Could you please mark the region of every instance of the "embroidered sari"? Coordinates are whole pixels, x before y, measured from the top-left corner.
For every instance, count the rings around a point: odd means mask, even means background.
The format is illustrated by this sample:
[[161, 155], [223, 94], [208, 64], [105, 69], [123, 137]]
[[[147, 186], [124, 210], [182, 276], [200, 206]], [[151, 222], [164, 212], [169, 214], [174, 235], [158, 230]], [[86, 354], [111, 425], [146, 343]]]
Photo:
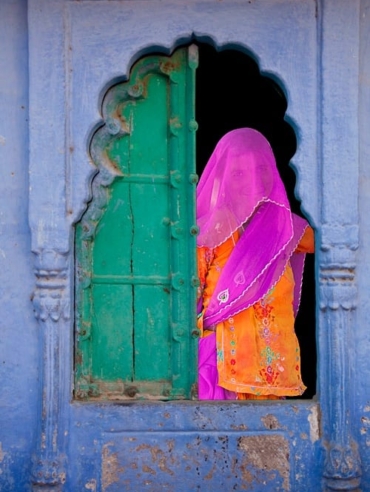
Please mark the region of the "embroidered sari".
[[239, 129], [229, 133], [220, 140], [203, 173], [197, 191], [197, 218], [200, 229], [198, 240], [198, 265], [200, 282], [199, 301], [199, 326], [202, 332], [199, 348], [199, 399], [275, 398], [302, 394], [305, 388], [301, 379], [299, 346], [294, 330], [294, 318], [298, 310], [305, 253], [313, 251], [313, 233], [305, 220], [291, 213], [284, 186], [279, 176], [271, 147], [260, 133], [251, 129]]

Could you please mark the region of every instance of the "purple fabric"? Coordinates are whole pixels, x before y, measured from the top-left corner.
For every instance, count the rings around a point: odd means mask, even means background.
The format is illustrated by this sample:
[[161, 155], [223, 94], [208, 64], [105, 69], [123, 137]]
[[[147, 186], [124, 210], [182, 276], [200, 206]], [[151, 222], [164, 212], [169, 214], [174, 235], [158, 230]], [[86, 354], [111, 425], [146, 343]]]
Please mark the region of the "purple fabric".
[[216, 356], [216, 340], [215, 333], [213, 333], [199, 340], [198, 371], [198, 396], [200, 400], [236, 400], [236, 395], [234, 392], [227, 390], [218, 385], [217, 361]]
[[[217, 285], [204, 316], [204, 327], [220, 322], [252, 305], [263, 297], [279, 279], [283, 273], [288, 261], [291, 259], [297, 290], [296, 294], [300, 293], [301, 278], [303, 269], [304, 255], [292, 255], [308, 224], [305, 220], [291, 213], [285, 189], [278, 172], [272, 150], [267, 140], [256, 130], [244, 128], [229, 132], [219, 142], [210, 158], [200, 180], [197, 190], [197, 220], [200, 230], [198, 245], [213, 248], [221, 244], [233, 234], [237, 229], [242, 228], [243, 232], [221, 274]], [[294, 311], [297, 312], [300, 294], [294, 299]]]
[[207, 246], [213, 248], [224, 242], [237, 229], [251, 218], [259, 204], [267, 202], [273, 202], [290, 214], [289, 204], [284, 187], [279, 175], [272, 150], [267, 140], [258, 131], [247, 128], [230, 131], [219, 141], [204, 170], [197, 188], [197, 219], [200, 230], [197, 242], [199, 246]]

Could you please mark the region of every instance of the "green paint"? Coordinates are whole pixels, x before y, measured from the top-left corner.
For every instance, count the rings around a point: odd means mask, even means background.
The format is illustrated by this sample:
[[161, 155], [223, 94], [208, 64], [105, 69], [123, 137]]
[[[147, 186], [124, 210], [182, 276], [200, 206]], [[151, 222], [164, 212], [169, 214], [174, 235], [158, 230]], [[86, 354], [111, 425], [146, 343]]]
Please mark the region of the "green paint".
[[196, 379], [196, 358], [197, 340], [191, 336], [195, 326], [195, 237], [193, 227], [195, 223], [195, 190], [194, 163], [195, 141], [194, 101], [196, 57], [195, 47], [177, 50], [171, 57], [151, 56], [142, 59], [132, 69], [129, 81], [112, 88], [105, 98], [103, 112], [105, 124], [92, 138], [91, 154], [100, 171], [93, 184], [93, 198], [76, 229], [76, 397], [83, 398], [119, 399], [124, 398], [191, 399], [192, 387]]

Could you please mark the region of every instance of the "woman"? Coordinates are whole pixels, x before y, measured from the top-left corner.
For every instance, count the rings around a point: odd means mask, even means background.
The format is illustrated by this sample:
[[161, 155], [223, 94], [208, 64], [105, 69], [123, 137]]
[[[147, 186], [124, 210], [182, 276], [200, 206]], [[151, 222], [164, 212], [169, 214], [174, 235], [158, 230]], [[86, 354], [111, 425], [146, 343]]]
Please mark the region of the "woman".
[[200, 282], [198, 309], [198, 325], [202, 333], [199, 346], [199, 399], [274, 399], [302, 394], [305, 388], [301, 378], [299, 345], [294, 330], [294, 319], [298, 309], [305, 253], [314, 251], [313, 232], [306, 221], [291, 212], [285, 190], [277, 169], [273, 153], [268, 141], [256, 130], [245, 128], [229, 132], [218, 143], [201, 177], [197, 191], [197, 219], [200, 230], [198, 238], [198, 266]]

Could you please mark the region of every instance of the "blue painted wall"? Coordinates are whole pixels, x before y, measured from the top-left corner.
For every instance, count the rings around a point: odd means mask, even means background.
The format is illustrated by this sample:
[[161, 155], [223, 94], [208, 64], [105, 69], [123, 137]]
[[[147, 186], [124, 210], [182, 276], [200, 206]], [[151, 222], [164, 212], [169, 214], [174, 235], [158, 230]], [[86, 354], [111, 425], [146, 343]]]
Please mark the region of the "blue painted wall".
[[363, 2], [361, 11], [360, 36], [360, 67], [359, 88], [360, 92], [359, 119], [359, 144], [360, 166], [359, 189], [359, 201], [360, 213], [359, 217], [360, 239], [358, 254], [359, 269], [358, 274], [359, 291], [358, 296], [358, 318], [356, 324], [353, 328], [353, 337], [350, 349], [355, 353], [355, 364], [354, 372], [356, 376], [354, 384], [355, 389], [354, 396], [355, 427], [360, 446], [363, 469], [363, 490], [370, 490], [370, 362], [369, 358], [370, 350], [370, 333], [369, 329], [370, 309], [370, 250], [369, 246], [370, 232], [370, 220], [367, 212], [370, 208], [370, 140], [369, 136], [370, 116], [370, 2]]
[[30, 300], [34, 287], [33, 263], [30, 248], [30, 231], [28, 223], [28, 89], [28, 51], [27, 2], [23, 0], [1, 0], [0, 5], [0, 181], [0, 275], [1, 279], [0, 290], [1, 313], [0, 320], [0, 491], [28, 490], [30, 482], [31, 455], [34, 450], [38, 401], [38, 358], [39, 348], [38, 329]]
[[[36, 323], [31, 300], [35, 282], [28, 204], [30, 183], [37, 183], [47, 205], [53, 202], [55, 192], [44, 175], [29, 179], [29, 147], [34, 170], [38, 154], [47, 168], [47, 162], [58, 163], [64, 151], [63, 147], [50, 151], [49, 134], [65, 131], [65, 102], [59, 91], [65, 68], [62, 52], [52, 50], [44, 64], [42, 55], [51, 47], [63, 47], [63, 20], [58, 7], [66, 2], [33, 0], [0, 0], [0, 305], [0, 491], [30, 491], [47, 482], [50, 490], [76, 491], [155, 490], [166, 484], [169, 490], [188, 490], [187, 480], [194, 490], [232, 490], [254, 483], [254, 490], [321, 490], [324, 472], [350, 490], [354, 482], [345, 458], [346, 445], [359, 451], [362, 473], [360, 490], [370, 490], [370, 340], [368, 324], [370, 309], [370, 251], [368, 247], [370, 235], [370, 138], [370, 1], [330, 0], [317, 3], [319, 22], [317, 33], [304, 29], [313, 4], [302, 0], [302, 12], [291, 11], [299, 21], [302, 38], [297, 40], [305, 46], [318, 42], [317, 63], [322, 72], [307, 74], [308, 87], [290, 87], [287, 79], [295, 80], [296, 66], [288, 70], [279, 57], [279, 32], [266, 40], [257, 34], [270, 32], [261, 26], [250, 32], [257, 53], [265, 53], [260, 66], [270, 58], [276, 75], [284, 73], [291, 113], [304, 153], [297, 156], [300, 196], [314, 203], [309, 210], [318, 228], [318, 245], [329, 239], [329, 250], [352, 251], [350, 259], [355, 265], [357, 292], [353, 297], [358, 309], [348, 308], [344, 290], [321, 290], [325, 305], [320, 312], [318, 403], [283, 402], [279, 405], [215, 405], [186, 403], [123, 405], [71, 403], [71, 324]], [[171, 46], [174, 39], [190, 38], [192, 25], [199, 25], [198, 37], [217, 31], [220, 42], [236, 42], [244, 36], [244, 23], [232, 38], [222, 26], [222, 15], [232, 22], [244, 12], [242, 2], [204, 2], [192, 2], [191, 8], [175, 2], [161, 2], [165, 8], [149, 15], [130, 1], [123, 17], [129, 28], [126, 32], [126, 51], [123, 55], [114, 32], [100, 32], [95, 23], [106, 22], [110, 9], [121, 8], [120, 2], [69, 2], [75, 51], [68, 61], [72, 69], [84, 71], [90, 53], [101, 54], [100, 38], [109, 39], [110, 59], [120, 58], [123, 66], [153, 45]], [[110, 62], [96, 56], [91, 69], [96, 78], [91, 82], [78, 77], [67, 81], [73, 93], [72, 107], [81, 105], [80, 119], [72, 121], [68, 130], [77, 142], [77, 162], [72, 160], [70, 171], [76, 181], [69, 198], [77, 217], [82, 208], [81, 191], [87, 196], [89, 165], [85, 157], [88, 134], [99, 119], [98, 102], [107, 85], [123, 75]], [[33, 465], [33, 456], [40, 457], [43, 444], [40, 434], [42, 392], [43, 342], [46, 331], [56, 329], [60, 337], [61, 382], [58, 387], [57, 434], [38, 468]], [[253, 452], [264, 447], [289, 450], [292, 460], [278, 460], [262, 472], [253, 460]], [[65, 250], [70, 246], [63, 215], [58, 212], [56, 230], [51, 232]], [[47, 244], [46, 236], [37, 236], [37, 196], [33, 195], [31, 218], [34, 245]], [[325, 460], [326, 448], [338, 447], [341, 460], [337, 477]], [[54, 37], [46, 47], [34, 26], [41, 16], [46, 31], [53, 25]], [[251, 2], [250, 16], [273, 18], [261, 2]], [[345, 351], [341, 360], [331, 342], [337, 336]], [[277, 21], [285, 1], [271, 1]], [[223, 9], [218, 25], [202, 21]], [[29, 22], [31, 26], [31, 80], [29, 74]], [[323, 416], [322, 428], [316, 426], [318, 404]], [[46, 105], [40, 88], [54, 95]], [[346, 306], [342, 311], [332, 308], [336, 300]], [[298, 95], [305, 91], [313, 96], [309, 102]], [[77, 87], [89, 87], [84, 100]], [[339, 237], [342, 230], [348, 238], [348, 248]], [[87, 5], [89, 16], [76, 15]], [[53, 69], [49, 80], [41, 70]], [[56, 166], [60, 181], [65, 168]], [[359, 248], [351, 250], [356, 244], [357, 219]], [[33, 116], [31, 134], [28, 118], [30, 112]], [[90, 36], [85, 29], [94, 20]], [[63, 196], [63, 181], [56, 191]], [[45, 133], [37, 133], [46, 120]], [[325, 273], [325, 268], [317, 266], [317, 273]], [[345, 396], [337, 408], [333, 402], [340, 399]], [[33, 106], [29, 108], [29, 90]], [[212, 457], [205, 464], [204, 455]], [[316, 81], [320, 92], [316, 98]]]

